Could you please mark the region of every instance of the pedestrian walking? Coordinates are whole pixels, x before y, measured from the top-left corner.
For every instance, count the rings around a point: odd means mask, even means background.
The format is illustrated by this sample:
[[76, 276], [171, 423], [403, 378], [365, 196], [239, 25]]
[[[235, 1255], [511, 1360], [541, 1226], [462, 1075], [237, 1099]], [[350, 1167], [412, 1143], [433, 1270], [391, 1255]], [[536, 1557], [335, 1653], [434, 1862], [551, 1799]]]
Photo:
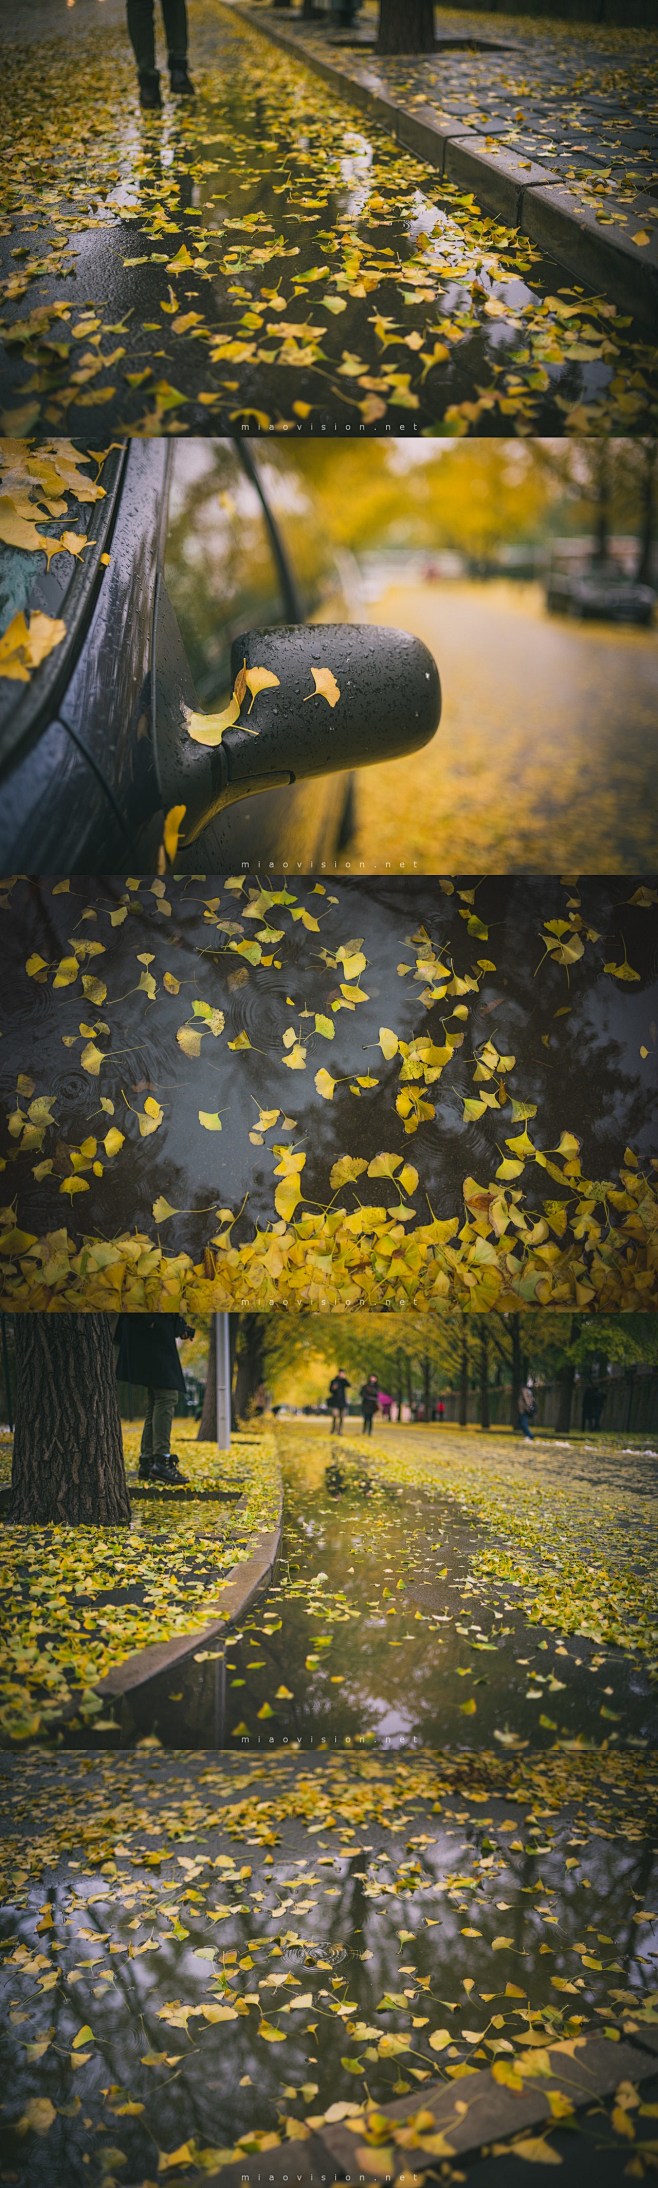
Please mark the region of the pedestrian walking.
[[443, 1424], [445, 1420], [445, 1404], [442, 1398], [439, 1398], [434, 1409], [434, 1418], [437, 1423]]
[[522, 1386], [519, 1393], [518, 1414], [519, 1429], [527, 1440], [533, 1440], [532, 1431], [530, 1423], [537, 1411], [532, 1385], [528, 1382]]
[[[155, 0], [127, 0], [127, 23], [137, 65], [140, 103], [144, 109], [159, 109], [162, 105], [159, 70], [156, 65], [155, 26]], [[194, 96], [194, 87], [187, 67], [188, 35], [186, 0], [161, 0], [163, 22], [167, 44], [170, 87], [173, 95]]]
[[176, 1340], [195, 1334], [181, 1317], [169, 1313], [131, 1314], [120, 1314], [116, 1335], [118, 1340], [117, 1376], [119, 1380], [146, 1387], [147, 1399], [139, 1462], [140, 1479], [168, 1484], [183, 1483], [187, 1478], [181, 1470], [177, 1457], [171, 1450], [171, 1431], [178, 1398], [186, 1390]]
[[372, 1435], [372, 1424], [374, 1416], [377, 1411], [379, 1399], [378, 1386], [378, 1378], [372, 1373], [362, 1386], [360, 1391], [363, 1419], [363, 1427], [362, 1432], [368, 1435]]
[[343, 1418], [347, 1402], [347, 1394], [351, 1386], [350, 1381], [344, 1369], [339, 1368], [329, 1385], [328, 1401], [332, 1416], [332, 1423], [331, 1434], [342, 1434], [343, 1424]]

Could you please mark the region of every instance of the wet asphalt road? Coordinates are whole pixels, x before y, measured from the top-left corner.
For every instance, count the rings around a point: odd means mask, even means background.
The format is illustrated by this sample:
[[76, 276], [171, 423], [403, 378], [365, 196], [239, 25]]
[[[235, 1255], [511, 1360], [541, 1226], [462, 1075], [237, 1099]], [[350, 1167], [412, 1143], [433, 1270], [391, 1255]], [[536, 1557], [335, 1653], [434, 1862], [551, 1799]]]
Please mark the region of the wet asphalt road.
[[376, 130], [360, 131], [358, 110], [331, 99], [303, 67], [232, 22], [217, 0], [198, 0], [191, 10], [191, 53], [199, 93], [195, 106], [166, 97], [163, 116], [139, 114], [133, 64], [118, 0], [52, 0], [20, 14], [20, 46], [5, 33], [9, 156], [3, 253], [5, 350], [0, 383], [4, 431], [100, 432], [229, 430], [236, 421], [246, 430], [425, 432], [458, 425], [458, 430], [562, 432], [575, 410], [580, 428], [615, 417], [618, 430], [638, 429], [657, 393], [648, 351], [581, 291], [583, 321], [561, 268], [469, 204]]
[[389, 585], [369, 606], [373, 619], [407, 628], [429, 645], [440, 667], [444, 709], [438, 738], [401, 767], [388, 762], [359, 777], [357, 807], [358, 831], [349, 856], [368, 865], [399, 861], [401, 845], [408, 868], [455, 870], [475, 858], [481, 870], [633, 872], [658, 860], [658, 754], [655, 731], [658, 708], [658, 632], [604, 623], [582, 623], [547, 615], [540, 586], [499, 581], [474, 584], [414, 581]]

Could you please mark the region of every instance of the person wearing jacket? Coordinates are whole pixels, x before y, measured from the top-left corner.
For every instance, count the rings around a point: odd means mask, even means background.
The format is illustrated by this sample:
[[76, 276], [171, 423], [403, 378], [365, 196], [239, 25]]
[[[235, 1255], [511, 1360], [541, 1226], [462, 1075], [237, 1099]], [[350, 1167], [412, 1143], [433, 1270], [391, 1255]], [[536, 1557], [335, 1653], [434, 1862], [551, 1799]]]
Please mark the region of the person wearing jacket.
[[379, 1400], [378, 1379], [373, 1372], [362, 1386], [360, 1391], [363, 1419], [363, 1433], [371, 1435], [373, 1418], [378, 1409]]
[[123, 1382], [146, 1386], [147, 1400], [139, 1463], [140, 1479], [173, 1484], [184, 1482], [187, 1478], [181, 1471], [177, 1457], [171, 1450], [171, 1429], [178, 1399], [185, 1387], [176, 1339], [194, 1335], [182, 1318], [171, 1313], [124, 1313], [119, 1316], [115, 1335], [118, 1346], [117, 1361], [117, 1378]]

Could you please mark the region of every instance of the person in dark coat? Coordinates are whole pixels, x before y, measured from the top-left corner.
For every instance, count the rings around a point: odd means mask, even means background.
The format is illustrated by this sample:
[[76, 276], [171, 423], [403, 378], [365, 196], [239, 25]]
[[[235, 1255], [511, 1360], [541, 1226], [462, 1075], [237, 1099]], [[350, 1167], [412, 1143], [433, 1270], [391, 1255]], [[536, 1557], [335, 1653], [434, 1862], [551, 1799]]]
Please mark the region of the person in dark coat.
[[171, 1429], [177, 1402], [185, 1386], [176, 1340], [195, 1334], [182, 1318], [171, 1313], [124, 1313], [119, 1316], [116, 1333], [117, 1348], [117, 1378], [122, 1381], [146, 1387], [147, 1399], [138, 1473], [142, 1479], [174, 1483], [186, 1481], [176, 1456], [171, 1450]]
[[378, 1408], [379, 1399], [378, 1380], [376, 1374], [371, 1374], [362, 1386], [360, 1391], [363, 1419], [363, 1433], [371, 1435], [373, 1418]]
[[347, 1394], [350, 1388], [350, 1382], [343, 1368], [339, 1368], [329, 1385], [328, 1401], [332, 1416], [332, 1425], [331, 1434], [342, 1434], [343, 1424], [343, 1418], [347, 1403]]

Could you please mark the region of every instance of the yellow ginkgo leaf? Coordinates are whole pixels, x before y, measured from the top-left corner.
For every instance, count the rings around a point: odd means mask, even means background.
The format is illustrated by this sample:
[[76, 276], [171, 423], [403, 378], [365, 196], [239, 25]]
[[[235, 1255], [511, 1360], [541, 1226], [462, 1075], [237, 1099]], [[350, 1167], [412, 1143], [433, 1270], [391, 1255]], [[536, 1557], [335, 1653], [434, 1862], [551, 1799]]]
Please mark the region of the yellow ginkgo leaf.
[[336, 1083], [338, 1083], [323, 1066], [316, 1072], [314, 1083], [317, 1092], [326, 1100], [332, 1100]]
[[140, 1136], [147, 1137], [154, 1133], [162, 1122], [164, 1113], [160, 1104], [152, 1097], [147, 1097], [144, 1106], [144, 1113], [138, 1116], [138, 1124]]
[[274, 1197], [277, 1214], [285, 1223], [290, 1221], [298, 1204], [302, 1197], [299, 1172], [292, 1171], [283, 1178], [276, 1188]]
[[367, 1163], [365, 1159], [346, 1155], [341, 1157], [333, 1164], [330, 1174], [330, 1183], [332, 1190], [336, 1190], [359, 1177], [367, 1168]]
[[203, 1027], [184, 1024], [176, 1030], [176, 1041], [184, 1054], [190, 1057], [197, 1058], [200, 1054], [203, 1032]]
[[114, 1126], [109, 1128], [103, 1142], [106, 1155], [111, 1159], [117, 1154], [124, 1143], [125, 1135], [116, 1127]]
[[255, 699], [262, 690], [280, 686], [280, 679], [271, 671], [263, 667], [254, 666], [245, 671], [245, 680], [246, 688], [251, 692], [251, 700], [248, 712], [252, 711]]
[[53, 618], [41, 612], [32, 613], [28, 623], [22, 611], [15, 615], [0, 638], [0, 678], [24, 682], [29, 682], [32, 671], [41, 664], [66, 636], [66, 625], [63, 620]]
[[398, 1154], [385, 1152], [377, 1155], [369, 1162], [367, 1174], [371, 1177], [393, 1177], [396, 1170], [400, 1168], [402, 1158]]
[[81, 1053], [80, 1060], [83, 1068], [90, 1076], [98, 1076], [102, 1063], [106, 1060], [102, 1051], [93, 1041], [89, 1041]]
[[390, 1029], [386, 1027], [380, 1027], [379, 1032], [379, 1045], [386, 1060], [392, 1059], [397, 1053], [399, 1044], [397, 1035]]
[[155, 1200], [152, 1207], [152, 1213], [155, 1221], [159, 1223], [177, 1214], [178, 1210], [169, 1203], [164, 1195], [160, 1195]]
[[199, 1121], [204, 1128], [209, 1131], [218, 1132], [222, 1130], [222, 1123], [218, 1112], [207, 1112], [199, 1110], [198, 1115]]
[[181, 826], [187, 810], [185, 803], [170, 808], [165, 817], [163, 832], [163, 842], [167, 861], [172, 862], [175, 857], [178, 846]]
[[321, 696], [326, 699], [331, 709], [335, 707], [340, 698], [340, 688], [332, 671], [328, 668], [318, 668], [312, 665], [311, 670], [315, 686], [314, 692], [306, 695], [306, 699], [313, 699], [317, 696]]
[[237, 723], [240, 711], [240, 704], [233, 694], [228, 704], [220, 713], [210, 715], [184, 708], [185, 725], [190, 738], [202, 745], [210, 747], [217, 747], [228, 729]]

